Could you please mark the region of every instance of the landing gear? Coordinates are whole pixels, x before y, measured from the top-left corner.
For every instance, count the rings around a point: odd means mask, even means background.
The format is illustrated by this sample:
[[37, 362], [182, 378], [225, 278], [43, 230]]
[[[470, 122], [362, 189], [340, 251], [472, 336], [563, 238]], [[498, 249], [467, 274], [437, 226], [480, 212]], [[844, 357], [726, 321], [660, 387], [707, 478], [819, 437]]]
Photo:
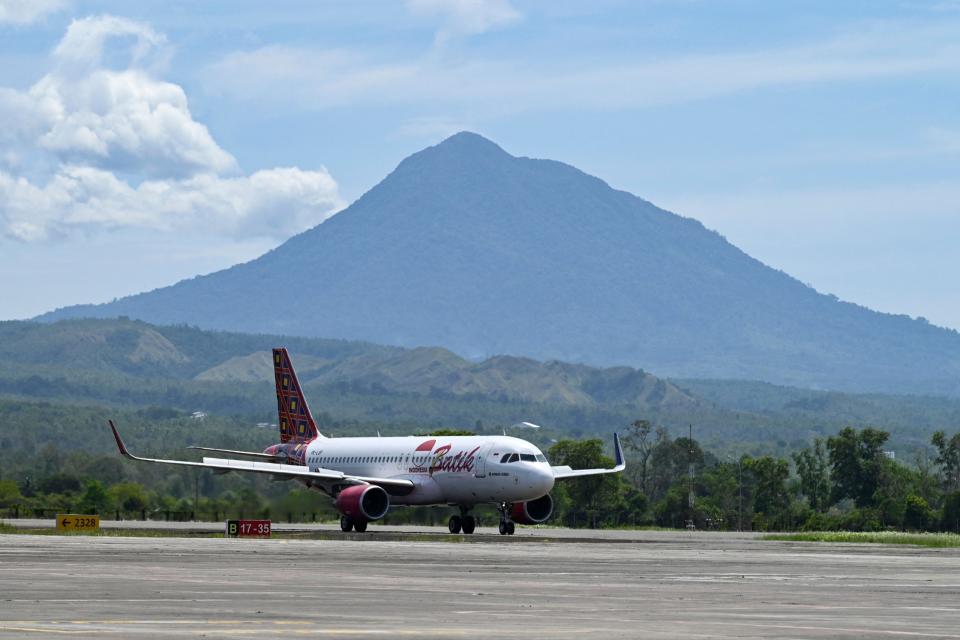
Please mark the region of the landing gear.
[[499, 533], [502, 535], [513, 535], [515, 532], [515, 523], [511, 520], [509, 516], [512, 505], [506, 503], [502, 503], [497, 507], [500, 514]]
[[451, 516], [448, 522], [448, 528], [451, 534], [455, 534], [461, 532], [468, 535], [474, 533], [476, 526], [476, 520], [469, 512], [470, 507], [459, 505], [460, 514]]
[[463, 525], [461, 517], [457, 515], [450, 516], [448, 523], [448, 529], [451, 534], [456, 534], [460, 533]]
[[358, 533], [364, 533], [367, 529], [368, 522], [364, 520], [355, 521], [347, 516], [342, 516], [340, 520], [340, 527], [343, 532], [349, 532], [354, 529]]

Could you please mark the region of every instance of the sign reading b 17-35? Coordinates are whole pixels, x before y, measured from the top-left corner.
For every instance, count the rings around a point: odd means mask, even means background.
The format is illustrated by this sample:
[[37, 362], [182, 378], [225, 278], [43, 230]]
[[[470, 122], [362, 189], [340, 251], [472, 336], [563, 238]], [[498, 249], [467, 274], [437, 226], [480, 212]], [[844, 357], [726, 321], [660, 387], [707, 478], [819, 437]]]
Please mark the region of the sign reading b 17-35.
[[228, 520], [226, 524], [226, 537], [270, 537], [271, 533], [271, 520]]
[[56, 519], [56, 527], [58, 530], [73, 531], [85, 531], [98, 530], [100, 527], [100, 519], [98, 515], [68, 514], [57, 514]]

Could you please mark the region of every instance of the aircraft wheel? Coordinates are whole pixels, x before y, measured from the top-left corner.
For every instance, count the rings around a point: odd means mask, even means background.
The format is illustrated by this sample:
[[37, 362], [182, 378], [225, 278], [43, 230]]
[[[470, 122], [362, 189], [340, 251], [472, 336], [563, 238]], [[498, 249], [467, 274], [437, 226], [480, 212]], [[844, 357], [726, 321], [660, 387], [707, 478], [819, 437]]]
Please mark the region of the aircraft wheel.
[[464, 534], [473, 534], [475, 530], [476, 524], [475, 518], [471, 515], [467, 515], [462, 518], [462, 530]]
[[507, 523], [504, 521], [500, 521], [499, 526], [499, 531], [500, 535], [507, 535], [508, 530], [507, 527]]
[[508, 535], [514, 535], [515, 531], [515, 525], [512, 521], [506, 523], [506, 531]]
[[361, 533], [366, 532], [368, 523], [365, 521], [359, 521], [354, 524], [354, 528], [356, 532]]
[[353, 523], [350, 518], [346, 516], [342, 516], [340, 520], [340, 527], [343, 532], [350, 532], [353, 528]]
[[460, 516], [455, 515], [451, 516], [448, 522], [448, 528], [451, 534], [455, 534], [460, 533], [462, 526], [462, 521]]

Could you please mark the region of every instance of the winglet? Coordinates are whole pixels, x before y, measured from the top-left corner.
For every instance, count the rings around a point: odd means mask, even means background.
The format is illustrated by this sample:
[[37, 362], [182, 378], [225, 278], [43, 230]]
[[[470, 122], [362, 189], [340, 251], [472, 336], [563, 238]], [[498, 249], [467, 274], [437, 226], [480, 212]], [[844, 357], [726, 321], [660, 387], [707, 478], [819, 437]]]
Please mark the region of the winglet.
[[129, 458], [134, 458], [127, 449], [119, 433], [112, 420], [108, 420], [109, 425], [112, 431], [117, 444], [119, 450], [122, 455]]
[[621, 471], [625, 469], [625, 460], [619, 436], [615, 431], [614, 436], [615, 468], [616, 471]]

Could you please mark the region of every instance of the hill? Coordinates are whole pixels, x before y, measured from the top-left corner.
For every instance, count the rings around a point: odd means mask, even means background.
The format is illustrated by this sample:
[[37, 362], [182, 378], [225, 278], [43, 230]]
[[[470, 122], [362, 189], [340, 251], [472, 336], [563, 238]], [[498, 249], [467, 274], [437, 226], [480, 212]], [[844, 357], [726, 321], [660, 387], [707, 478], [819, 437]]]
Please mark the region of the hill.
[[[92, 386], [99, 381], [115, 392], [114, 386], [125, 385], [127, 393], [144, 381], [179, 381], [197, 388], [272, 388], [273, 371], [269, 348], [282, 344], [291, 349], [301, 382], [307, 386], [345, 387], [379, 393], [488, 398], [495, 402], [518, 402], [582, 407], [621, 406], [656, 412], [682, 408], [693, 410], [701, 403], [672, 384], [640, 370], [624, 367], [601, 369], [558, 362], [541, 362], [526, 358], [496, 357], [474, 364], [442, 348], [405, 349], [358, 342], [212, 332], [184, 326], [162, 327], [127, 319], [108, 320], [84, 319], [47, 324], [31, 322], [0, 322], [0, 377], [8, 382], [33, 380], [42, 398], [44, 382], [52, 387], [67, 382]], [[263, 392], [264, 405], [273, 407], [272, 394]]]
[[[278, 345], [289, 346], [316, 417], [325, 432], [340, 435], [416, 432], [437, 427], [467, 428], [492, 433], [524, 419], [545, 426], [535, 437], [544, 444], [554, 437], [609, 434], [642, 417], [681, 435], [692, 423], [699, 441], [738, 452], [786, 452], [846, 426], [875, 426], [892, 431], [894, 446], [904, 452], [925, 446], [936, 429], [955, 432], [960, 424], [960, 399], [824, 392], [753, 382], [705, 380], [665, 380], [629, 367], [597, 368], [584, 365], [510, 357], [471, 362], [440, 348], [407, 349], [357, 342], [204, 331], [187, 326], [158, 326], [128, 319], [106, 320], [87, 319], [52, 323], [0, 322], [0, 405], [33, 406], [39, 421], [60, 432], [58, 417], [70, 413], [66, 406], [85, 406], [84, 415], [100, 415], [100, 420], [86, 421], [95, 434], [106, 414], [135, 411], [149, 417], [176, 415], [181, 421], [196, 410], [248, 427], [276, 421], [269, 348]], [[253, 433], [267, 443], [273, 434], [256, 428]], [[195, 435], [204, 441], [203, 426]]]
[[560, 162], [515, 157], [478, 135], [463, 132], [405, 159], [390, 175], [345, 210], [251, 262], [103, 305], [71, 307], [47, 314], [43, 319], [128, 316], [162, 324], [186, 323], [212, 329], [340, 338], [404, 346], [442, 346], [471, 359], [507, 354], [604, 366], [629, 365], [672, 377], [757, 379], [781, 384], [840, 390], [960, 394], [960, 334], [905, 317], [882, 314], [823, 294], [755, 260], [695, 220], [675, 215]]

